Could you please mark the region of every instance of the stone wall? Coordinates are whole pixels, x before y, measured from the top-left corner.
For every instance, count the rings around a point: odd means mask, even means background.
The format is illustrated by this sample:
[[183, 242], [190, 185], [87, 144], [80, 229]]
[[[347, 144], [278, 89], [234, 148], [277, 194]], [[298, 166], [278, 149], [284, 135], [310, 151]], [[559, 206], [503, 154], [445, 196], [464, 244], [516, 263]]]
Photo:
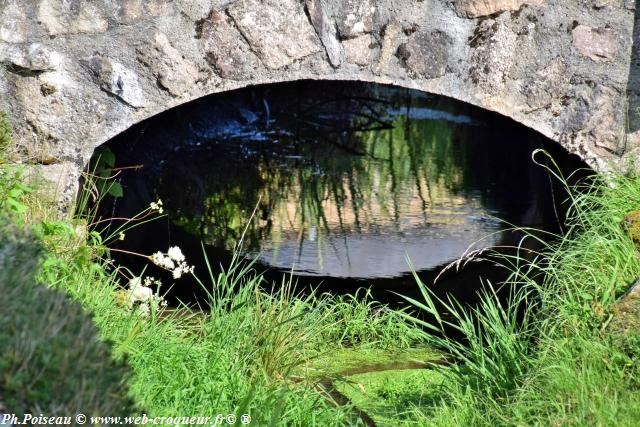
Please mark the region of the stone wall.
[[640, 77], [636, 76], [632, 59], [635, 4], [634, 0], [163, 0], [0, 0], [0, 109], [8, 113], [16, 131], [17, 146], [11, 151], [14, 161], [32, 164], [59, 185], [68, 202], [79, 173], [96, 147], [141, 120], [178, 105], [209, 94], [262, 83], [309, 79], [359, 80], [393, 84], [448, 96], [504, 114], [555, 140], [597, 168], [618, 167], [636, 155], [640, 132], [625, 136], [627, 110], [637, 104]]

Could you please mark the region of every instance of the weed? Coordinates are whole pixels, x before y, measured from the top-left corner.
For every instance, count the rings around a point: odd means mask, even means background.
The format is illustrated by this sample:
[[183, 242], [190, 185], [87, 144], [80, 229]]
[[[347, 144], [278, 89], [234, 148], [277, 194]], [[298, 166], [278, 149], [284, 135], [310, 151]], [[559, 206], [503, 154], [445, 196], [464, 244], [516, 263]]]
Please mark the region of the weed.
[[[640, 415], [640, 368], [637, 363], [640, 353], [638, 330], [622, 337], [609, 328], [613, 303], [640, 274], [640, 259], [631, 239], [619, 225], [626, 213], [640, 208], [640, 178], [616, 175], [584, 184], [580, 191], [572, 191], [572, 204], [567, 221], [566, 234], [558, 241], [547, 244], [542, 256], [530, 260], [523, 256], [504, 257], [503, 261], [513, 272], [506, 285], [511, 290], [506, 302], [499, 300], [492, 286], [485, 286], [479, 306], [465, 309], [454, 301], [436, 301], [422, 283], [423, 301], [411, 301], [432, 314], [435, 320], [421, 325], [435, 332], [442, 332], [444, 327], [456, 329], [465, 339], [461, 342], [438, 335], [430, 337], [431, 342], [448, 351], [457, 363], [441, 370], [447, 379], [440, 403], [429, 409], [415, 412], [419, 419], [432, 425], [630, 425], [635, 425]], [[444, 305], [451, 316], [443, 317], [435, 310], [436, 302]]]

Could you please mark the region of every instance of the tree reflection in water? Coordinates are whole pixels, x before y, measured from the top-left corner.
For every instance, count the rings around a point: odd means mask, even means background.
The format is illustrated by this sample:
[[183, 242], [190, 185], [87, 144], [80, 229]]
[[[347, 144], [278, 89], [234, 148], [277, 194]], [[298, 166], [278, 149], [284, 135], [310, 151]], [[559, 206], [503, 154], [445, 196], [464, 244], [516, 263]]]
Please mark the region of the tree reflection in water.
[[147, 121], [117, 138], [112, 144], [120, 164], [145, 163], [145, 170], [123, 174], [125, 197], [114, 206], [120, 216], [142, 208], [157, 195], [164, 200], [170, 223], [142, 227], [126, 248], [147, 253], [166, 248], [168, 241], [195, 250], [201, 240], [216, 254], [228, 254], [238, 243], [245, 230], [244, 245], [248, 257], [258, 257], [262, 266], [319, 278], [383, 280], [388, 288], [392, 280], [407, 281], [407, 254], [418, 271], [434, 272], [460, 255], [475, 240], [481, 248], [506, 243], [516, 238], [512, 233], [500, 233], [507, 223], [553, 230], [557, 225], [549, 179], [544, 171], [530, 160], [532, 150], [545, 144], [539, 136], [507, 120], [443, 98], [395, 88], [355, 83], [301, 82], [297, 84], [260, 87], [195, 102]]

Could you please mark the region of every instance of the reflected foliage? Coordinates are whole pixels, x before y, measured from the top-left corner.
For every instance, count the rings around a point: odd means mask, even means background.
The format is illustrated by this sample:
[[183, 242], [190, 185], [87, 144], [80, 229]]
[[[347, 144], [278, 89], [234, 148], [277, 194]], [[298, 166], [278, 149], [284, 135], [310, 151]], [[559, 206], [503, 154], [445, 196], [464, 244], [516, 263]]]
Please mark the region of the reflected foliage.
[[261, 266], [307, 275], [368, 279], [407, 276], [406, 253], [419, 271], [435, 271], [459, 256], [470, 244], [491, 234], [478, 245], [486, 247], [511, 243], [517, 236], [500, 233], [510, 224], [554, 230], [560, 221], [553, 204], [560, 199], [544, 170], [531, 162], [531, 151], [545, 144], [539, 136], [495, 115], [443, 98], [386, 86], [351, 83], [303, 82], [293, 84], [263, 86], [200, 100], [141, 123], [110, 143], [120, 166], [144, 166], [140, 169], [125, 169], [120, 176], [125, 196], [105, 209], [105, 216], [131, 216], [159, 196], [165, 203], [169, 223], [139, 229], [136, 240], [122, 244], [123, 249], [146, 253], [166, 247], [167, 240], [197, 254], [202, 239], [210, 256], [222, 263], [242, 239], [248, 257], [258, 256]]

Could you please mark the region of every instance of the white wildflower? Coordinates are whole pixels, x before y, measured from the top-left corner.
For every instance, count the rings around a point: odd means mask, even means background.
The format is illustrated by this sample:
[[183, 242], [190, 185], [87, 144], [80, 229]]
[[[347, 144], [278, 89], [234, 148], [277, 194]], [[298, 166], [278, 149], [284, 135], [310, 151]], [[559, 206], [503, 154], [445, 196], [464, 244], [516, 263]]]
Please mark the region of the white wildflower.
[[187, 264], [185, 257], [178, 246], [169, 247], [169, 248], [166, 254], [159, 251], [151, 255], [149, 259], [156, 265], [167, 270], [171, 271], [174, 279], [177, 279], [181, 277], [185, 274], [193, 273], [194, 267]]
[[158, 251], [150, 256], [150, 260], [156, 265], [160, 265], [161, 261], [164, 257], [164, 255], [162, 252]]
[[164, 213], [163, 212], [163, 205], [161, 200], [156, 201], [158, 202], [151, 202], [149, 207], [152, 211], [156, 211], [160, 214]]
[[150, 260], [156, 265], [169, 270], [173, 270], [175, 267], [175, 263], [170, 257], [159, 251], [150, 256]]
[[[167, 301], [161, 296], [154, 293], [150, 286], [154, 284], [161, 285], [161, 281], [155, 278], [146, 276], [143, 281], [142, 277], [134, 277], [129, 280], [128, 305], [129, 309], [134, 309], [135, 306], [141, 318], [147, 318], [152, 310], [158, 310], [162, 307], [167, 307]], [[160, 253], [163, 257], [165, 256]]]
[[153, 297], [153, 291], [151, 288], [144, 286], [139, 286], [137, 287], [131, 291], [131, 299], [135, 301], [145, 302], [149, 300]]
[[170, 258], [177, 262], [180, 262], [185, 261], [185, 257], [178, 246], [174, 246], [169, 248], [167, 254]]
[[153, 285], [161, 286], [161, 280], [153, 277], [147, 276], [144, 280], [144, 286], [150, 287]]
[[141, 304], [139, 307], [139, 312], [140, 316], [144, 318], [148, 317], [150, 313], [150, 309], [149, 305], [145, 303], [146, 304]]
[[164, 260], [163, 267], [169, 270], [171, 270], [175, 268], [175, 264], [173, 260], [171, 258], [167, 257], [165, 257]]
[[128, 285], [131, 290], [132, 290], [140, 286], [142, 282], [140, 277], [134, 277], [130, 279]]

